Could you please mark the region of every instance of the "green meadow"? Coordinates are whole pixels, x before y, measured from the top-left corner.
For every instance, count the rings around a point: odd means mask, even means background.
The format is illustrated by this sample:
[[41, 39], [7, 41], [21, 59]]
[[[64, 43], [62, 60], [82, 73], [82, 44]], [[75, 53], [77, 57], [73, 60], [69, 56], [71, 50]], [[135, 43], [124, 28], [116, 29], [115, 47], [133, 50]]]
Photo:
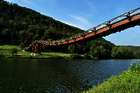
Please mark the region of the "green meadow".
[[72, 54], [61, 53], [57, 52], [43, 52], [40, 54], [33, 54], [33, 53], [22, 50], [19, 46], [13, 45], [0, 45], [0, 56], [5, 57], [16, 57], [31, 58], [66, 58], [66, 59], [71, 57]]

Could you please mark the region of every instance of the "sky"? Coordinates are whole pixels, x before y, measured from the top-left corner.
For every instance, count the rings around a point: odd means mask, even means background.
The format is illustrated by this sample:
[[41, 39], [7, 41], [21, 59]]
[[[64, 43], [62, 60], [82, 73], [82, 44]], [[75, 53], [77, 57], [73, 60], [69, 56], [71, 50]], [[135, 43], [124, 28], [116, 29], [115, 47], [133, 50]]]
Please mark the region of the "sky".
[[[85, 30], [89, 29], [114, 17], [118, 16], [123, 13], [136, 8], [140, 7], [140, 0], [6, 0], [6, 1], [14, 3], [17, 3], [18, 5], [30, 8], [45, 15], [50, 16], [57, 20], [61, 21], [70, 25], [78, 27]], [[124, 30], [124, 31], [109, 35], [110, 36], [103, 37], [107, 40], [108, 40], [117, 45], [131, 45], [140, 46], [140, 26], [136, 26], [136, 27], [131, 28]]]

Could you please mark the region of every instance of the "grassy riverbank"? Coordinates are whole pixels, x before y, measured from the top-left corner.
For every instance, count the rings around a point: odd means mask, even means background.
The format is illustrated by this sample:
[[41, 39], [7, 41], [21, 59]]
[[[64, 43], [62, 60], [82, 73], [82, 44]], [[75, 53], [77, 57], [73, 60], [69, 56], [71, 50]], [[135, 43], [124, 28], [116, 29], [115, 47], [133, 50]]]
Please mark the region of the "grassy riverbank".
[[[94, 54], [90, 53], [84, 53], [82, 54], [74, 52], [66, 53], [67, 52], [69, 51], [65, 51], [65, 53], [60, 52], [43, 52], [40, 54], [33, 54], [33, 53], [22, 50], [19, 46], [13, 45], [0, 45], [0, 56], [3, 57], [15, 57], [30, 58], [56, 58], [60, 59], [58, 58], [65, 59], [112, 59], [110, 58], [115, 59], [134, 59], [132, 58], [136, 59], [139, 58], [140, 48], [140, 47], [135, 48], [134, 46], [134, 50], [135, 49], [134, 51], [133, 48], [129, 47], [129, 51], [131, 49], [131, 52], [128, 51], [126, 47], [125, 49], [121, 47], [114, 47], [112, 54], [112, 56], [113, 57], [109, 58], [105, 56], [101, 54], [103, 54], [102, 51], [104, 50], [94, 50], [94, 52], [96, 52], [95, 54], [93, 53]], [[101, 57], [96, 57], [98, 56], [103, 56]], [[134, 56], [133, 54], [135, 54], [135, 58]], [[122, 51], [125, 50], [125, 52]], [[79, 49], [78, 51], [80, 51]], [[98, 52], [100, 53], [96, 53]], [[133, 50], [133, 53], [132, 51]]]
[[100, 85], [97, 86], [93, 88], [88, 90], [88, 91], [82, 93], [139, 93], [140, 89], [140, 65], [133, 65], [128, 71], [124, 72], [120, 75], [119, 76], [115, 76], [109, 79]]
[[0, 56], [3, 57], [15, 57], [30, 58], [59, 58], [70, 59], [72, 56], [72, 54], [63, 53], [55, 52], [43, 52], [39, 55], [40, 54], [36, 54], [34, 55], [33, 53], [22, 50], [20, 47], [13, 45], [0, 45]]

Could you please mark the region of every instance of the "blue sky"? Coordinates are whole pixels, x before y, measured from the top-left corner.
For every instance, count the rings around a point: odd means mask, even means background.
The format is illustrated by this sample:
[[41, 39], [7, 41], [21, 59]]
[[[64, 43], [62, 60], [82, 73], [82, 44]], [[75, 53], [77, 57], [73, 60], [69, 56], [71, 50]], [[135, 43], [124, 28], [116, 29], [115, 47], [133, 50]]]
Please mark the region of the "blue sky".
[[[19, 4], [19, 5], [30, 8], [39, 12], [45, 15], [53, 17], [53, 18], [71, 25], [87, 30], [88, 29], [110, 19], [130, 10], [135, 8], [140, 7], [140, 0], [5, 0], [7, 1]], [[127, 29], [122, 32], [110, 35], [104, 38], [118, 45], [135, 45], [140, 46], [140, 26], [138, 26], [131, 28]]]

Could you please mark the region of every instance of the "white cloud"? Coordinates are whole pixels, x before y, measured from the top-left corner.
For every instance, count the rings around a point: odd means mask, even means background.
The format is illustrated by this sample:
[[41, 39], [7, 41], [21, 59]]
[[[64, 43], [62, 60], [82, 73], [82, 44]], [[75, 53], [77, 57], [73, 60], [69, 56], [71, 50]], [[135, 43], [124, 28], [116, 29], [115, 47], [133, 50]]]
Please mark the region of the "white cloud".
[[60, 21], [66, 24], [76, 27], [80, 28], [80, 26], [68, 20], [60, 19], [55, 18], [55, 19]]
[[32, 0], [4, 0], [6, 1], [14, 3], [19, 3], [28, 4], [32, 2]]
[[89, 0], [86, 0], [86, 2], [88, 6], [91, 10], [94, 10], [95, 8], [93, 4], [94, 3]]
[[86, 18], [82, 16], [70, 15], [70, 20], [71, 21], [67, 22], [77, 27], [79, 27], [83, 29], [89, 29], [87, 28], [91, 27], [92, 23]]
[[78, 21], [83, 24], [83, 23], [86, 24], [90, 24], [89, 20], [88, 20], [85, 18], [81, 16], [71, 15], [70, 16], [70, 17], [77, 21]]
[[33, 3], [33, 1], [31, 0], [17, 0], [17, 1], [28, 4]]
[[90, 14], [90, 12], [97, 12], [97, 8], [96, 4], [93, 3], [93, 0], [85, 0], [85, 3]]
[[13, 2], [13, 0], [12, 0], [6, 0], [4, 1]]

